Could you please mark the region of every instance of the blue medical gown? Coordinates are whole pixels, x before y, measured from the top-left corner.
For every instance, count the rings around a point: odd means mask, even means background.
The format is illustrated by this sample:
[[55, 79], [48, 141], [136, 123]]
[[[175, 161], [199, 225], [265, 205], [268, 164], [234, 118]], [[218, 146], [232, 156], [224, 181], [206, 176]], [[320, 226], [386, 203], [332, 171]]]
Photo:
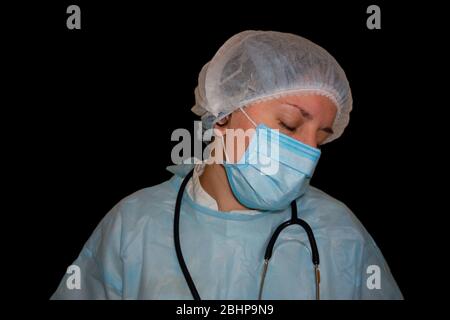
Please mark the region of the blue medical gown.
[[[164, 183], [138, 191], [119, 202], [103, 219], [86, 243], [74, 264], [80, 267], [81, 289], [69, 289], [66, 284], [69, 274], [64, 276], [52, 299], [193, 299], [179, 266], [174, 247], [173, 232], [173, 221], [176, 196], [183, 177], [193, 167], [185, 165], [171, 167], [174, 176]], [[257, 299], [265, 249], [271, 235], [279, 224], [289, 219], [291, 214], [290, 208], [276, 212], [256, 212], [253, 216], [246, 213], [216, 211], [196, 204], [185, 191], [180, 218], [180, 240], [184, 258], [200, 295], [204, 299]], [[315, 236], [320, 256], [321, 282], [321, 299], [402, 299], [402, 295], [380, 251], [371, 237], [350, 210], [343, 204], [310, 185], [306, 194], [297, 200], [298, 216], [310, 224]], [[300, 226], [290, 226], [283, 231], [277, 241], [265, 280], [263, 299], [315, 299], [314, 275], [307, 235]], [[369, 289], [367, 282], [372, 273], [368, 273], [368, 266], [379, 266], [380, 288]]]

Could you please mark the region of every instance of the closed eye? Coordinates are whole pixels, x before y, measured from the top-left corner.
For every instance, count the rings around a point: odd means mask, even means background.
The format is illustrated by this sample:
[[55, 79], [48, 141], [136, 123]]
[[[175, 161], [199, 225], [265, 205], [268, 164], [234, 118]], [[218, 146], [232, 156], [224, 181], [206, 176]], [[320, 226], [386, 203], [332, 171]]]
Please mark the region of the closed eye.
[[284, 123], [285, 122], [279, 121], [279, 124], [286, 129], [292, 132], [294, 132], [296, 128], [295, 127], [291, 127]]
[[332, 128], [331, 127], [328, 127], [320, 129], [325, 132], [330, 134], [334, 134], [334, 132]]

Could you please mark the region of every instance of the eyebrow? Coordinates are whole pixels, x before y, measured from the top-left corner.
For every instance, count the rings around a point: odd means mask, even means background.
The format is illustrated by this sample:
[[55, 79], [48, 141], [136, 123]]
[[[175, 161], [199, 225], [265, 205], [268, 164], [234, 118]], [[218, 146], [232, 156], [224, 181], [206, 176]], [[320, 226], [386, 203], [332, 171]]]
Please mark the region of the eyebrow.
[[[304, 117], [309, 120], [312, 120], [313, 118], [313, 116], [308, 112], [298, 105], [297, 104], [289, 103], [284, 103], [286, 104], [295, 107], [299, 109], [303, 117]], [[324, 127], [326, 128], [321, 128], [321, 130], [330, 134], [333, 134], [334, 132], [332, 128], [330, 127]]]

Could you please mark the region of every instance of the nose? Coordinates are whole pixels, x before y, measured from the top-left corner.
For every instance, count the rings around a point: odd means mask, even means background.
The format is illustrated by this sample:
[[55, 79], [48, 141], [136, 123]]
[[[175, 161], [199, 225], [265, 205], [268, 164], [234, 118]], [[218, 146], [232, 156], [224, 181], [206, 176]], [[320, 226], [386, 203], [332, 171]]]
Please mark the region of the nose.
[[296, 134], [294, 138], [312, 147], [317, 148], [318, 145], [317, 140], [316, 130], [313, 128], [306, 128], [304, 127]]

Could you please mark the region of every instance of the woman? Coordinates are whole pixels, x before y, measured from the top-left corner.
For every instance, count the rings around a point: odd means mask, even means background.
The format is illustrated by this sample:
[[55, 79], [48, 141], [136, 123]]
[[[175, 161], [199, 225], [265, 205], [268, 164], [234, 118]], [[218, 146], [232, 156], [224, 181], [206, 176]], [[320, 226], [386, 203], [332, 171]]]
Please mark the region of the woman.
[[[175, 174], [169, 181], [134, 193], [117, 204], [100, 223], [74, 263], [80, 270], [80, 285], [78, 289], [66, 284], [71, 281], [69, 274], [64, 278], [52, 298], [59, 299], [258, 299], [403, 299], [381, 253], [371, 237], [353, 214], [345, 205], [308, 184], [321, 153], [318, 147], [339, 137], [348, 123], [352, 104], [350, 88], [344, 72], [332, 56], [319, 46], [299, 36], [279, 32], [245, 31], [230, 38], [201, 70], [193, 112], [200, 115], [205, 129], [215, 128], [209, 160], [197, 165], [179, 165], [168, 168]], [[233, 131], [253, 129], [253, 133], [239, 149]], [[286, 227], [272, 243], [270, 239], [277, 227], [292, 218], [297, 223]], [[262, 142], [270, 141], [273, 153], [263, 151]], [[258, 159], [268, 160], [270, 171]], [[265, 250], [271, 243], [274, 250]]]

